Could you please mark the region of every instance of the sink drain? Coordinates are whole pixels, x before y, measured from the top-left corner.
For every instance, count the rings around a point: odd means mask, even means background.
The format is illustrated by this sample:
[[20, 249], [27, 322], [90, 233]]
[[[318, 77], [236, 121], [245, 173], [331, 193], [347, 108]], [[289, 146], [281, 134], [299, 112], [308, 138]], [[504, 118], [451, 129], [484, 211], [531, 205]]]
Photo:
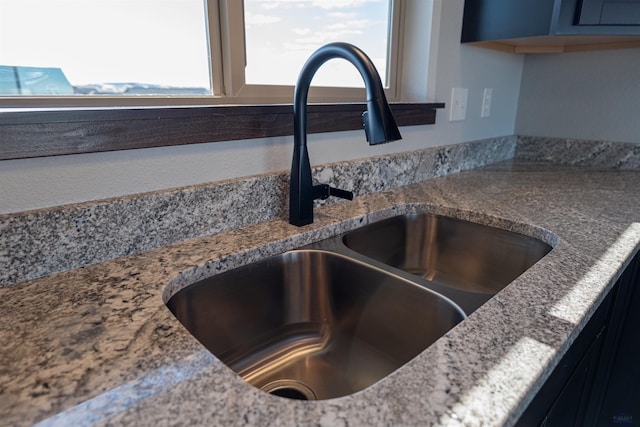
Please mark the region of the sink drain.
[[267, 393], [278, 396], [292, 399], [303, 400], [318, 400], [315, 394], [307, 385], [295, 380], [276, 380], [261, 387], [261, 390]]

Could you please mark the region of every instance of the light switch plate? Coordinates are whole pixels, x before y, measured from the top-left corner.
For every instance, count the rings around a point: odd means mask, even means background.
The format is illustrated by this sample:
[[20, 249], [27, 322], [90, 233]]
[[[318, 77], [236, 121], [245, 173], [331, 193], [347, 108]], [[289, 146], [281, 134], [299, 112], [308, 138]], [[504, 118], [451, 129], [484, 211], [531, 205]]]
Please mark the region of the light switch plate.
[[468, 88], [452, 88], [451, 101], [450, 106], [450, 116], [449, 121], [460, 121], [465, 120], [466, 116], [467, 105], [468, 99]]
[[483, 95], [481, 111], [481, 115], [480, 113], [481, 118], [486, 118], [490, 116], [491, 109], [491, 105], [493, 92], [492, 88], [484, 88]]

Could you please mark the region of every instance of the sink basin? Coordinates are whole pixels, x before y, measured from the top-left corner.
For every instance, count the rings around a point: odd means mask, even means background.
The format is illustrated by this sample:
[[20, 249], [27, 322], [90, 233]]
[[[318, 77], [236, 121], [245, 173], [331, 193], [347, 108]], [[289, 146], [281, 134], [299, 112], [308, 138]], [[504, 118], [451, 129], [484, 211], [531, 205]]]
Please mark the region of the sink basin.
[[397, 276], [342, 255], [319, 250], [296, 250], [202, 280], [179, 291], [167, 302], [167, 306], [182, 324], [211, 352], [246, 381], [265, 392], [284, 397], [309, 400], [334, 398], [357, 392], [378, 381], [410, 360], [465, 318], [463, 311], [448, 299]]
[[348, 233], [343, 238], [343, 243], [352, 250], [385, 264], [422, 277], [439, 285], [473, 293], [494, 295], [520, 275], [550, 251], [552, 247], [537, 239], [520, 234], [462, 220], [431, 214], [410, 214], [398, 216], [369, 225]]

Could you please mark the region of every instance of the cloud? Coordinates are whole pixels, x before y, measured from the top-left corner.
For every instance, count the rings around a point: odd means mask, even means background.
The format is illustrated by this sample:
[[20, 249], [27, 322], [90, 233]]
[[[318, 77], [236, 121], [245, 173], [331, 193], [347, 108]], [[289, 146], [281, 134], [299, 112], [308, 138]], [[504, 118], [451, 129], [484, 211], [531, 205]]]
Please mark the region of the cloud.
[[309, 6], [316, 7], [327, 10], [336, 9], [342, 9], [362, 6], [367, 3], [374, 3], [382, 0], [267, 0], [263, 1], [255, 0], [250, 0], [253, 3], [259, 4], [264, 9], [269, 10], [279, 8], [285, 8], [289, 9], [295, 7], [301, 8]]
[[295, 34], [301, 36], [307, 35], [312, 33], [312, 30], [309, 28], [293, 28], [291, 31]]
[[328, 16], [332, 18], [341, 19], [348, 19], [353, 18], [357, 16], [357, 13], [353, 12], [328, 12], [327, 15]]
[[326, 43], [334, 41], [338, 41], [343, 39], [345, 35], [352, 35], [356, 34], [358, 35], [364, 33], [360, 30], [356, 29], [340, 29], [336, 31], [332, 31], [314, 32], [305, 37], [299, 37], [295, 39], [293, 43], [285, 43], [285, 49], [292, 50], [310, 49], [311, 48], [315, 49]]
[[245, 21], [247, 26], [256, 25], [262, 25], [273, 24], [278, 22], [282, 20], [282, 18], [277, 16], [271, 15], [255, 14], [251, 13], [247, 13], [245, 17]]
[[272, 9], [281, 8], [290, 9], [294, 7], [300, 8], [312, 5], [312, 0], [283, 0], [263, 1], [259, 1], [253, 0], [252, 2], [260, 5], [264, 9], [270, 10]]
[[361, 20], [353, 20], [329, 25], [327, 28], [331, 30], [356, 29], [363, 29], [368, 27], [372, 25], [372, 21], [365, 19]]
[[284, 49], [289, 51], [310, 50], [318, 48], [320, 46], [329, 42], [338, 41], [351, 38], [348, 36], [358, 36], [364, 34], [363, 30], [376, 23], [374, 21], [363, 19], [336, 23], [328, 25], [324, 25], [318, 29], [297, 27], [290, 30], [298, 36], [293, 41], [285, 43]]
[[[255, 16], [248, 17], [246, 22], [256, 24], [275, 23], [276, 21], [261, 18], [270, 15], [282, 16], [282, 20], [272, 27], [260, 26], [263, 30], [261, 43], [265, 43], [265, 39], [272, 37], [269, 32], [273, 30], [273, 36], [278, 38], [277, 43], [282, 51], [291, 53], [305, 51], [310, 52], [329, 42], [340, 41], [347, 41], [357, 45], [361, 44], [362, 36], [372, 28], [382, 22], [378, 7], [375, 14], [367, 13], [367, 3], [378, 0], [245, 0], [247, 8], [246, 12], [253, 12]], [[287, 6], [281, 11], [262, 9], [266, 7]], [[291, 11], [298, 5], [302, 5], [305, 9]], [[330, 9], [353, 6], [353, 9]]]
[[342, 9], [347, 8], [358, 7], [368, 3], [377, 2], [381, 0], [312, 0], [312, 5], [324, 9]]

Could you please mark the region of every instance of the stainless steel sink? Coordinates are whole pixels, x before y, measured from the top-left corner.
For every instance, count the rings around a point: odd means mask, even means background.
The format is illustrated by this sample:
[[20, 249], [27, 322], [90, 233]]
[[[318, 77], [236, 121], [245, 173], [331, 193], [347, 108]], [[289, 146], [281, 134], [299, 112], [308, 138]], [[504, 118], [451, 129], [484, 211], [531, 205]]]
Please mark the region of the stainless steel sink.
[[297, 250], [242, 267], [201, 281], [182, 289], [167, 302], [168, 307], [185, 327], [218, 358], [252, 385], [271, 394], [298, 399], [327, 399], [347, 395], [363, 389], [381, 379], [410, 360], [466, 317], [463, 311], [448, 299], [398, 276], [339, 254], [318, 250]]
[[462, 220], [431, 214], [409, 214], [395, 217], [363, 227], [343, 235], [343, 242], [349, 248], [365, 256], [423, 278], [438, 285], [471, 293], [494, 295], [520, 275], [550, 251], [552, 247], [537, 239], [520, 234]]
[[532, 237], [466, 221], [429, 214], [413, 214], [394, 217], [318, 243], [208, 278], [181, 289], [166, 304], [181, 323], [218, 358], [250, 384], [270, 394], [297, 399], [327, 399], [348, 395], [368, 387], [409, 361], [489, 299], [551, 250], [551, 246]]

